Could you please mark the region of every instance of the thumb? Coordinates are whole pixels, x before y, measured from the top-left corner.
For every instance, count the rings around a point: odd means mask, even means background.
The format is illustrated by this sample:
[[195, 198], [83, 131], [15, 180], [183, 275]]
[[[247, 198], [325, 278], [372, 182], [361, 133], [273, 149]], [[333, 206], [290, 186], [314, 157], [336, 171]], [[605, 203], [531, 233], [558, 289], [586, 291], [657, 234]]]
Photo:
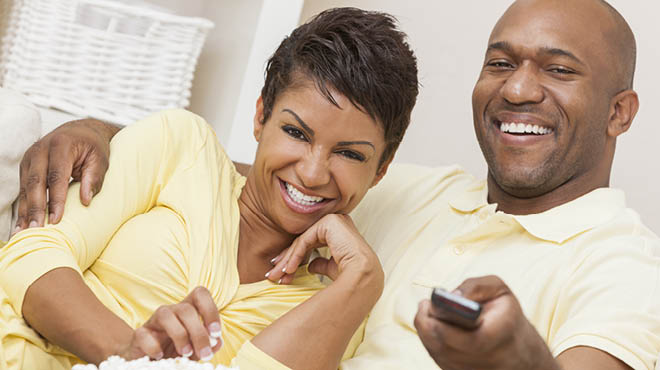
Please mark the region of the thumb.
[[467, 279], [452, 292], [461, 295], [477, 302], [485, 302], [493, 300], [503, 295], [511, 293], [509, 288], [499, 277], [490, 275], [492, 276], [487, 276]]
[[327, 259], [322, 257], [318, 257], [309, 263], [308, 267], [308, 271], [312, 273], [324, 275], [329, 277], [330, 279], [335, 280], [339, 274], [339, 270], [337, 264], [333, 258]]
[[81, 180], [80, 195], [81, 201], [86, 207], [90, 204], [93, 197], [101, 190], [105, 174], [108, 168], [107, 162], [100, 160], [94, 160], [90, 159], [83, 164], [81, 171]]

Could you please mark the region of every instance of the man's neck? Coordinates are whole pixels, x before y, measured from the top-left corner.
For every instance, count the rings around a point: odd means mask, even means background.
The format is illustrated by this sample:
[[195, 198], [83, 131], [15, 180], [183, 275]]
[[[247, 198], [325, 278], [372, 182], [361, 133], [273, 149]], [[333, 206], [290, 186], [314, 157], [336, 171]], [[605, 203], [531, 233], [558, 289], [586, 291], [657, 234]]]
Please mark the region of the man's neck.
[[589, 181], [589, 179], [585, 182], [577, 181], [569, 181], [554, 189], [541, 195], [529, 197], [520, 197], [508, 192], [500, 186], [489, 173], [487, 180], [488, 186], [488, 203], [497, 204], [497, 210], [508, 214], [517, 215], [524, 215], [541, 213], [574, 200], [598, 188], [609, 187], [609, 175], [606, 179], [599, 181]]

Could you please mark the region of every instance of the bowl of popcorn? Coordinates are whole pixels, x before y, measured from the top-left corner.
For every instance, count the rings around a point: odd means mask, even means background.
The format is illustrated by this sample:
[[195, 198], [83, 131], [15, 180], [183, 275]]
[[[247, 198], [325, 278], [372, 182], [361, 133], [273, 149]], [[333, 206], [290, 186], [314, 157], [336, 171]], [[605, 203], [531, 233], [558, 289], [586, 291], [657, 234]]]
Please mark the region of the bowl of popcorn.
[[180, 357], [167, 359], [163, 359], [155, 361], [151, 360], [146, 356], [142, 358], [134, 360], [125, 360], [118, 356], [111, 356], [97, 366], [92, 364], [82, 365], [77, 365], [73, 366], [72, 370], [240, 370], [232, 366], [231, 368], [220, 365], [215, 366], [209, 363], [201, 363], [190, 360], [185, 357]]

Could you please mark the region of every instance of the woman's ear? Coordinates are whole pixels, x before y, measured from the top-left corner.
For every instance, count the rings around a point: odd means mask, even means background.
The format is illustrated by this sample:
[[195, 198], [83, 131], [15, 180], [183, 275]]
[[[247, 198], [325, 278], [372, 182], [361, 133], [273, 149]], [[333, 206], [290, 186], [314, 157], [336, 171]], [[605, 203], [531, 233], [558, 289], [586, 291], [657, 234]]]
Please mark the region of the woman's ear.
[[639, 107], [639, 102], [637, 93], [632, 90], [626, 90], [616, 95], [612, 100], [609, 119], [608, 123], [607, 132], [610, 137], [615, 138], [628, 130], [630, 127]]
[[253, 122], [253, 133], [256, 140], [258, 142], [260, 141], [262, 130], [263, 132], [263, 127], [265, 123], [264, 120], [264, 115], [263, 111], [264, 109], [263, 104], [263, 100], [260, 95], [256, 102], [256, 110]]
[[387, 172], [388, 168], [392, 161], [394, 156], [390, 154], [390, 156], [385, 162], [381, 164], [379, 169], [376, 174], [376, 176], [373, 181], [371, 185], [371, 187], [377, 185]]

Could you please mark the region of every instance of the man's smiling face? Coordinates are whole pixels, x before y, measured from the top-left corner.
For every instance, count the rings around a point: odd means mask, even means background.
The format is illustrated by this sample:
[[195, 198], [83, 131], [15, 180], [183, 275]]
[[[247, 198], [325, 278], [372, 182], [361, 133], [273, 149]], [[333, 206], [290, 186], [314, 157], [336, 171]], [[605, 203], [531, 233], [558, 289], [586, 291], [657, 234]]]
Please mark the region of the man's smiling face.
[[514, 4], [500, 20], [492, 32], [482, 71], [473, 92], [473, 115], [476, 134], [489, 168], [489, 178], [506, 193], [518, 198], [532, 198], [548, 193], [566, 184], [609, 168], [607, 157], [613, 154], [614, 140], [606, 135], [611, 99], [618, 91], [613, 91], [613, 59], [617, 58], [605, 38], [612, 24], [606, 9], [592, 1], [550, 1], [522, 1]]

